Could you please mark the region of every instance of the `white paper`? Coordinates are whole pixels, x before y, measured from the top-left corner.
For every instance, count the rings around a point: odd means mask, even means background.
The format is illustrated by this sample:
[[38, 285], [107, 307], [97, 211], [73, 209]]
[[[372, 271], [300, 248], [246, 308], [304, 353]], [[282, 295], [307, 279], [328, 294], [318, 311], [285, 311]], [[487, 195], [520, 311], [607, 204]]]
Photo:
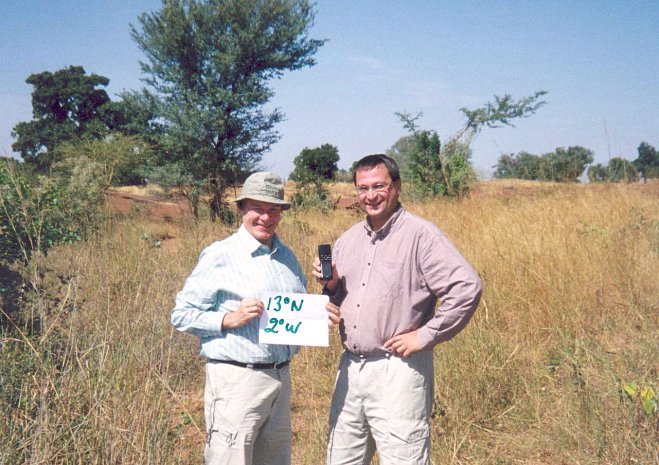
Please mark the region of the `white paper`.
[[326, 305], [329, 301], [329, 297], [325, 295], [292, 293], [264, 293], [261, 297], [265, 308], [259, 322], [259, 343], [328, 347], [329, 343], [328, 317]]

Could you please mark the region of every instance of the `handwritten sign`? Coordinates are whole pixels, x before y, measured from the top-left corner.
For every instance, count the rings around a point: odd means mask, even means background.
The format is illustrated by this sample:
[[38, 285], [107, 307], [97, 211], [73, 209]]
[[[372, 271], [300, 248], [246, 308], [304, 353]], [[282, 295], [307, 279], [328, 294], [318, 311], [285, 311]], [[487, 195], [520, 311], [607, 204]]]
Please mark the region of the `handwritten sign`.
[[323, 295], [292, 293], [266, 293], [261, 296], [265, 308], [259, 322], [259, 343], [317, 346], [329, 346], [328, 327], [328, 316], [325, 306], [329, 300], [328, 296]]

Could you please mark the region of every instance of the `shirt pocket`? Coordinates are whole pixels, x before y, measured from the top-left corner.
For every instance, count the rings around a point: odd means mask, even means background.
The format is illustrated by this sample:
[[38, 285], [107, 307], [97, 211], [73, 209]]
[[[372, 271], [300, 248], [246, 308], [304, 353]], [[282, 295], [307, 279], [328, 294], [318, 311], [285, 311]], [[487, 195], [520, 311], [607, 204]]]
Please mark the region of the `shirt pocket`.
[[404, 286], [404, 264], [391, 261], [384, 261], [382, 265], [377, 277], [379, 284], [375, 287], [380, 291], [379, 293], [382, 297], [388, 299], [388, 300], [400, 298], [403, 294]]

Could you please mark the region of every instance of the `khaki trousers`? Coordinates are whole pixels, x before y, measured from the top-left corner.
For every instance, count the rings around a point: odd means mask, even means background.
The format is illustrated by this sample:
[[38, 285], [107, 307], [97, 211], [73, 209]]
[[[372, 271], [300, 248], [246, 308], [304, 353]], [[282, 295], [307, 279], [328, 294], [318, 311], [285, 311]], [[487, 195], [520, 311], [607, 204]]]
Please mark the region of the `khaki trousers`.
[[206, 366], [205, 411], [207, 442], [205, 450], [205, 464], [213, 465], [291, 465], [291, 442], [292, 438], [290, 408], [291, 387], [290, 366], [286, 366], [279, 369], [260, 369], [245, 368], [227, 364], [208, 362]]
[[395, 356], [374, 356], [360, 357], [345, 351], [341, 359], [331, 406], [327, 455], [327, 465], [369, 465], [377, 448], [381, 465], [407, 464], [428, 465], [430, 446], [429, 422], [432, 405], [434, 385], [433, 351], [422, 351], [406, 359]]

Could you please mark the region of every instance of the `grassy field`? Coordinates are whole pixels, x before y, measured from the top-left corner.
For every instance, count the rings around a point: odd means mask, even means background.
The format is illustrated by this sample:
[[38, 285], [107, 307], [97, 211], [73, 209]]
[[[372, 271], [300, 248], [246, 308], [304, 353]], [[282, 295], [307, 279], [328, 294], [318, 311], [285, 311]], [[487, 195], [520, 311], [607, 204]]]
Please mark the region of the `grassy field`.
[[[469, 326], [454, 340], [435, 348], [436, 378], [435, 410], [432, 420], [433, 464], [659, 464], [659, 417], [651, 393], [659, 390], [659, 183], [626, 185], [559, 185], [491, 181], [481, 183], [470, 198], [407, 204], [408, 209], [436, 223], [458, 247], [483, 277], [485, 290], [481, 305]], [[111, 221], [93, 241], [53, 250], [46, 259], [42, 276], [46, 291], [34, 303], [42, 330], [34, 337], [15, 332], [1, 340], [2, 355], [10, 362], [1, 373], [0, 464], [186, 464], [203, 462], [203, 366], [195, 337], [177, 333], [168, 322], [174, 297], [205, 246], [231, 233], [231, 229], [203, 222], [149, 220], [138, 214]], [[341, 346], [334, 335], [329, 349], [305, 347], [293, 362], [294, 463], [302, 465], [324, 463], [327, 414]], [[295, 251], [311, 283], [310, 292], [320, 291], [311, 279], [310, 265], [318, 243], [331, 242], [362, 215], [352, 211], [335, 211], [328, 216], [311, 212], [288, 213], [280, 225], [280, 235]]]

